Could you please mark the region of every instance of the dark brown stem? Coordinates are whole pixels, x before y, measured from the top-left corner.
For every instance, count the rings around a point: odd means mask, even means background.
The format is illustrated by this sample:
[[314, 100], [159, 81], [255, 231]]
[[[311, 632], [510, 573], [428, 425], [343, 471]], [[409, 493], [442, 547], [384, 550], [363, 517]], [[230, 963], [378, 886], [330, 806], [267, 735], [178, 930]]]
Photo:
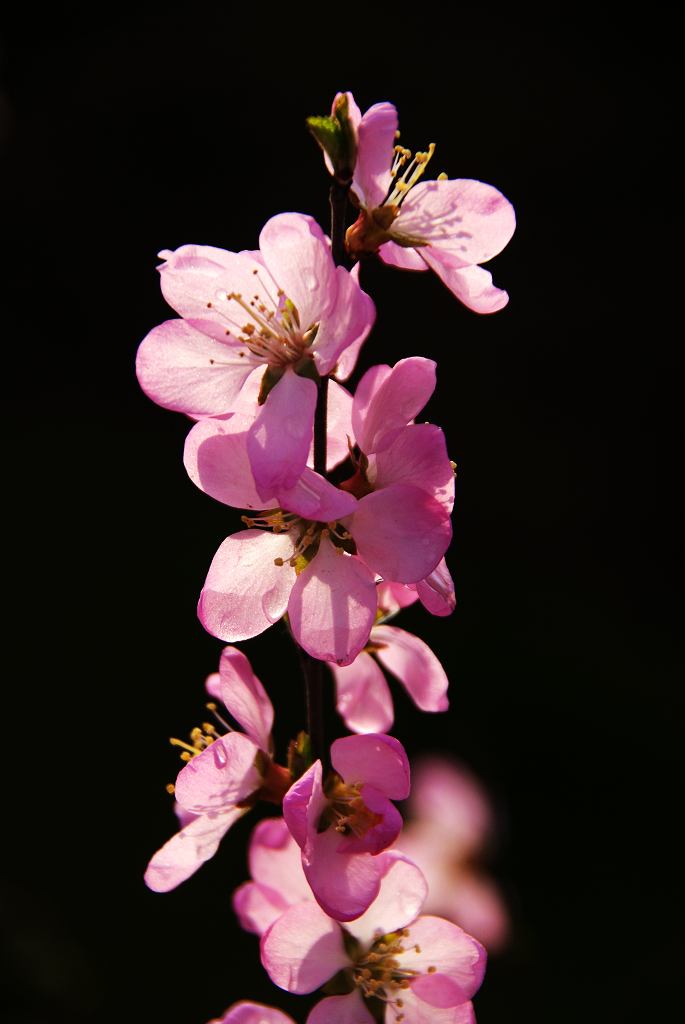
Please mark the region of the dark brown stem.
[[[307, 722], [307, 731], [310, 737], [313, 759], [321, 758], [325, 769], [328, 765], [328, 751], [325, 744], [323, 699], [325, 680], [323, 663], [300, 648], [301, 664], [305, 682], [305, 695]], [[337, 267], [346, 263], [345, 247], [345, 218], [349, 187], [333, 181], [330, 191], [332, 256]], [[328, 381], [327, 375], [319, 380], [314, 425], [314, 471], [326, 478]]]

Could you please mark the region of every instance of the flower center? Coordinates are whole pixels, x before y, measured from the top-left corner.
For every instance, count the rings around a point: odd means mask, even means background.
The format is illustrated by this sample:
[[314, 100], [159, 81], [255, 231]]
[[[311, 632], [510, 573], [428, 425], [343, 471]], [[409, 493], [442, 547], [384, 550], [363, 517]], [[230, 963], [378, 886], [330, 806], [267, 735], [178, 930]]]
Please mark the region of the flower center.
[[268, 529], [277, 534], [287, 532], [292, 535], [293, 545], [293, 553], [288, 559], [280, 557], [273, 560], [276, 566], [290, 565], [299, 574], [311, 561], [317, 553], [322, 538], [327, 537], [341, 555], [344, 549], [354, 554], [354, 546], [351, 535], [341, 524], [335, 521], [326, 523], [306, 519], [280, 508], [265, 511], [255, 516], [242, 515], [241, 520], [249, 528], [259, 528]]
[[217, 294], [217, 299], [229, 301], [228, 312], [224, 312], [211, 302], [206, 303], [208, 308], [217, 308], [219, 313], [230, 326], [226, 330], [226, 334], [232, 334], [253, 354], [273, 366], [283, 367], [300, 361], [315, 339], [319, 325], [316, 321], [306, 327], [302, 326], [298, 309], [292, 300], [287, 297], [282, 289], [278, 288], [274, 296], [256, 268], [252, 271], [261, 289], [248, 298], [239, 292], [221, 292]]
[[[409, 988], [411, 980], [418, 976], [419, 972], [413, 969], [401, 966], [400, 956], [412, 948], [420, 954], [420, 946], [406, 942], [410, 934], [409, 928], [377, 937], [368, 951], [357, 960], [352, 970], [352, 978], [365, 999], [374, 998], [391, 1005], [396, 1011], [396, 1021], [401, 1022], [405, 1017], [401, 1011], [404, 1004], [401, 997], [398, 993]], [[429, 972], [433, 972], [436, 968], [429, 968]]]
[[[189, 735], [190, 742], [173, 737], [169, 741], [172, 746], [181, 748], [181, 760], [187, 762], [205, 750], [217, 739], [222, 735], [211, 722], [204, 722], [201, 726], [193, 728]], [[227, 732], [233, 731], [231, 727], [219, 713], [215, 703], [211, 702], [206, 704], [206, 708]]]
[[329, 802], [320, 819], [318, 828], [319, 832], [325, 831], [331, 826], [342, 835], [353, 835], [359, 838], [363, 837], [369, 830], [382, 822], [383, 817], [367, 808], [360, 794], [362, 783], [347, 784], [334, 772], [327, 780], [324, 789]]

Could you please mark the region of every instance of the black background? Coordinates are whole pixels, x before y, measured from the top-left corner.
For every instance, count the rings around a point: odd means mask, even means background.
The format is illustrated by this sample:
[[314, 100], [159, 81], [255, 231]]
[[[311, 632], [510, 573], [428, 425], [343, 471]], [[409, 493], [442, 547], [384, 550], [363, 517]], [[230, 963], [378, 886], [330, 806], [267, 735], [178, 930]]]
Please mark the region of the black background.
[[[8, 673], [3, 765], [6, 868], [1, 883], [7, 1019], [13, 1022], [204, 1022], [238, 998], [262, 998], [304, 1020], [308, 1001], [275, 990], [259, 965], [257, 941], [238, 930], [229, 893], [246, 876], [245, 844], [254, 819], [241, 821], [213, 861], [171, 895], [152, 895], [141, 883], [146, 860], [175, 828], [166, 785], [179, 765], [165, 738], [186, 733], [202, 716], [203, 678], [217, 666], [221, 643], [203, 632], [194, 605], [214, 550], [239, 519], [192, 487], [180, 461], [188, 421], [153, 405], [138, 391], [133, 366], [138, 341], [170, 312], [159, 294], [155, 252], [190, 242], [251, 249], [267, 217], [284, 210], [308, 212], [327, 225], [326, 177], [303, 117], [327, 111], [336, 89], [352, 88], [361, 108], [387, 98], [399, 107], [403, 143], [415, 149], [437, 141], [436, 170], [496, 184], [517, 207], [518, 232], [489, 269], [512, 297], [507, 310], [484, 319], [462, 308], [434, 277], [365, 266], [363, 282], [378, 304], [378, 327], [362, 353], [360, 369], [419, 353], [439, 360], [438, 388], [424, 416], [443, 426], [459, 469], [451, 565], [459, 599], [454, 617], [437, 621], [414, 607], [399, 622], [431, 642], [451, 677], [450, 715], [422, 716], [395, 688], [398, 734], [412, 755], [430, 747], [456, 753], [485, 780], [498, 806], [502, 833], [491, 863], [513, 909], [514, 942], [491, 966], [476, 1002], [479, 1024], [662, 1020], [683, 959], [675, 897], [681, 860], [670, 832], [682, 799], [677, 773], [681, 696], [675, 635], [679, 617], [676, 414], [681, 390], [676, 216], [682, 184], [675, 172], [677, 53], [671, 24], [567, 20], [534, 23], [458, 14], [454, 29], [434, 10], [341, 11], [320, 27], [286, 11], [278, 22], [256, 5], [249, 12], [111, 15], [106, 27], [72, 13], [4, 25], [2, 282], [10, 287], [4, 320], [6, 527]], [[293, 652], [280, 626], [243, 646], [277, 705], [279, 747], [303, 724], [302, 693]], [[331, 711], [328, 735], [343, 731]]]

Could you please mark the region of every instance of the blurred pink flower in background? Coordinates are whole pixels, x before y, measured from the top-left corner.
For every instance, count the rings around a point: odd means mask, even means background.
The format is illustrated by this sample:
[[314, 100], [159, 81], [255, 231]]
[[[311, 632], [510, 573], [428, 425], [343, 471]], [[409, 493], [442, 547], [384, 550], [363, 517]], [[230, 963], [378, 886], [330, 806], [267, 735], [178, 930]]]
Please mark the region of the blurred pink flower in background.
[[426, 878], [429, 890], [424, 909], [454, 921], [481, 941], [492, 952], [503, 948], [509, 937], [510, 921], [507, 909], [496, 883], [476, 864], [494, 832], [494, 811], [482, 786], [468, 770], [447, 759], [432, 757], [417, 762], [414, 767], [408, 819], [395, 846], [418, 864]]

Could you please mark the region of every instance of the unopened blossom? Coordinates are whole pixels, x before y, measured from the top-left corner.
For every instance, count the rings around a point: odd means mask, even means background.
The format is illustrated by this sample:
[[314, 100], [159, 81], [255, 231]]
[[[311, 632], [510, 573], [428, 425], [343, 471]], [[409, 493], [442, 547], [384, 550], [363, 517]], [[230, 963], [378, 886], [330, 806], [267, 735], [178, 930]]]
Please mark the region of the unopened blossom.
[[494, 814], [488, 797], [479, 781], [464, 768], [444, 758], [430, 757], [415, 765], [408, 819], [395, 846], [419, 865], [430, 887], [424, 909], [454, 921], [476, 937], [492, 952], [505, 946], [509, 930], [509, 915], [497, 885], [480, 864], [485, 846], [494, 833]]
[[[232, 410], [250, 373], [259, 365], [264, 369], [261, 394], [247, 443], [257, 488], [263, 499], [279, 487], [292, 488], [305, 466], [312, 438], [318, 379], [336, 369], [343, 351], [352, 345], [356, 354], [375, 317], [373, 302], [360, 288], [354, 275], [333, 263], [329, 241], [312, 217], [286, 212], [270, 219], [261, 231], [258, 252], [231, 252], [208, 246], [189, 245], [159, 254], [165, 259], [160, 269], [163, 296], [183, 319], [169, 320], [153, 329], [142, 342], [137, 357], [137, 375], [145, 393], [159, 404], [198, 418], [224, 415]], [[344, 370], [352, 372], [348, 359]]]
[[292, 1018], [281, 1010], [258, 1003], [247, 1001], [242, 1001], [231, 1006], [222, 1017], [213, 1020], [208, 1024], [295, 1024]]
[[[286, 613], [296, 641], [312, 656], [339, 664], [349, 664], [367, 643], [377, 608], [375, 581], [378, 575], [411, 583], [421, 580], [437, 566], [451, 538], [450, 512], [453, 475], [440, 430], [426, 425], [410, 427], [410, 433], [398, 437], [426, 389], [423, 378], [429, 376], [434, 384], [434, 363], [420, 359], [395, 368], [395, 377], [405, 380], [399, 395], [387, 388], [387, 421], [390, 425], [394, 448], [378, 456], [380, 466], [372, 483], [367, 477], [360, 500], [349, 486], [336, 487], [307, 467], [290, 490], [282, 487], [264, 501], [257, 489], [247, 447], [252, 420], [242, 410], [222, 419], [207, 419], [196, 424], [187, 438], [184, 460], [188, 473], [198, 487], [223, 503], [257, 512], [242, 517], [248, 529], [226, 538], [214, 558], [199, 602], [199, 616], [207, 631], [231, 643], [260, 634]], [[417, 377], [421, 380], [419, 397], [406, 397]]]
[[[209, 677], [207, 684], [208, 691], [223, 703], [229, 714], [245, 731], [230, 730], [222, 735], [210, 722], [194, 729], [188, 742], [176, 739], [171, 742], [181, 749], [181, 758], [186, 762], [172, 787], [177, 803], [176, 812], [182, 828], [152, 857], [145, 874], [145, 881], [149, 888], [159, 892], [171, 890], [192, 875], [200, 865], [214, 855], [222, 838], [232, 825], [261, 798], [279, 803], [291, 780], [288, 771], [272, 762], [272, 739], [273, 707], [260, 681], [253, 673], [248, 659], [236, 648], [228, 647], [222, 652], [219, 672]], [[217, 720], [224, 725], [221, 715], [217, 713]]]
[[283, 816], [292, 835], [302, 851], [302, 868], [316, 900], [328, 915], [341, 921], [349, 921], [363, 914], [378, 894], [381, 876], [380, 863], [376, 856], [392, 844], [400, 833], [402, 818], [391, 801], [406, 799], [410, 789], [409, 764], [402, 743], [382, 733], [339, 738], [331, 745], [331, 762], [334, 770], [324, 776], [321, 761], [317, 761], [290, 789], [283, 800]]
[[363, 115], [348, 92], [349, 117], [357, 131], [357, 156], [352, 188], [360, 207], [359, 219], [347, 231], [347, 246], [352, 255], [376, 251], [384, 262], [404, 269], [417, 270], [433, 269], [447, 286], [468, 308], [480, 313], [490, 313], [501, 309], [508, 301], [507, 293], [493, 286], [491, 274], [480, 266], [498, 254], [508, 243], [515, 229], [515, 217], [512, 205], [497, 189], [482, 182], [468, 179], [448, 180], [444, 172], [432, 181], [421, 181], [436, 148], [432, 142], [426, 151], [413, 153], [398, 143], [398, 122], [396, 108], [388, 102], [376, 104]]
[[425, 1024], [429, 1021], [439, 1024], [471, 1024], [474, 1020], [471, 999], [481, 984], [485, 968], [485, 952], [478, 942], [453, 923], [432, 916], [419, 916], [426, 893], [425, 880], [415, 865], [391, 851], [377, 857], [381, 877], [377, 898], [362, 916], [342, 927], [313, 902], [301, 902], [290, 907], [271, 924], [263, 936], [261, 947], [262, 962], [274, 983], [291, 992], [305, 994], [314, 991], [336, 975], [336, 987], [348, 990], [345, 994], [326, 997], [311, 1011], [306, 1024], [373, 1024], [377, 1017], [371, 1011], [385, 1005], [385, 1024]]
[[337, 708], [349, 730], [359, 733], [388, 731], [394, 720], [393, 700], [382, 669], [387, 670], [402, 683], [417, 707], [426, 712], [442, 712], [448, 710], [449, 704], [446, 694], [449, 682], [443, 667], [429, 646], [417, 636], [397, 627], [380, 623], [372, 628], [367, 645], [349, 666], [330, 665], [336, 682]]

